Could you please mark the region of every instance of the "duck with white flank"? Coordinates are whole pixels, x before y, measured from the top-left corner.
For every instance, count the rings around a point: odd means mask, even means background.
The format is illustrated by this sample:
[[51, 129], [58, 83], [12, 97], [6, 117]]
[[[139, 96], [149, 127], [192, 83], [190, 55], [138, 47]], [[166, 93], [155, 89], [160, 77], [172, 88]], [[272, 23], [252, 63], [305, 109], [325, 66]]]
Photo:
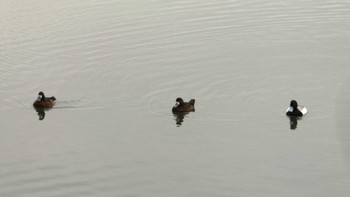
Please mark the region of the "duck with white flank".
[[291, 116], [300, 117], [306, 114], [307, 113], [307, 109], [303, 106], [299, 105], [298, 104], [295, 100], [292, 100], [290, 103], [290, 107], [287, 109], [286, 114], [287, 116]]

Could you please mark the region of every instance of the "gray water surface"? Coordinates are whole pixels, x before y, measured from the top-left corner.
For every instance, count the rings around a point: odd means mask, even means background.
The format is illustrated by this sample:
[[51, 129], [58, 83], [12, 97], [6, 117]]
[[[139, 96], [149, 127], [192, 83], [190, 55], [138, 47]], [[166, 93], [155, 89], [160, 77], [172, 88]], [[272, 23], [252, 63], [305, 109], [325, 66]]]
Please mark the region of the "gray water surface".
[[[129, 1], [107, 0], [84, 1], [80, 0], [28, 0], [24, 1], [2, 0], [0, 4], [0, 106], [0, 196], [22, 197], [81, 196], [259, 196], [273, 197], [316, 196], [348, 196], [350, 192], [350, 135], [349, 131], [350, 69], [350, 3], [341, 0], [231, 1]], [[38, 112], [46, 115], [40, 119], [32, 104], [40, 90], [58, 99], [54, 108]], [[309, 114], [293, 122], [297, 127], [291, 130], [290, 119], [284, 114], [292, 98], [308, 108]], [[181, 117], [172, 114], [171, 109], [178, 96], [185, 100], [196, 99], [196, 111]]]

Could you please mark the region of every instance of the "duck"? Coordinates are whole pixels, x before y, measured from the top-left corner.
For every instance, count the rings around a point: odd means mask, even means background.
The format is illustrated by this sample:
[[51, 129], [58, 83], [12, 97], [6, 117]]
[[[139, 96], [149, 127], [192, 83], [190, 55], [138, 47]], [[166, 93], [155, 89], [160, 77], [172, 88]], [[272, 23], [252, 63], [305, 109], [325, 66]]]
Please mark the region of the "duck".
[[300, 117], [306, 114], [307, 113], [307, 109], [304, 106], [298, 105], [297, 101], [293, 100], [291, 100], [290, 105], [291, 106], [287, 109], [286, 114], [287, 116]]
[[176, 104], [175, 105], [172, 109], [172, 112], [178, 113], [189, 112], [195, 111], [194, 105], [195, 103], [195, 99], [192, 99], [188, 102], [184, 102], [182, 98], [178, 97], [176, 100]]
[[38, 96], [36, 100], [34, 101], [33, 106], [36, 107], [52, 108], [55, 104], [56, 98], [54, 96], [50, 97], [45, 97], [45, 95], [41, 90], [38, 94]]

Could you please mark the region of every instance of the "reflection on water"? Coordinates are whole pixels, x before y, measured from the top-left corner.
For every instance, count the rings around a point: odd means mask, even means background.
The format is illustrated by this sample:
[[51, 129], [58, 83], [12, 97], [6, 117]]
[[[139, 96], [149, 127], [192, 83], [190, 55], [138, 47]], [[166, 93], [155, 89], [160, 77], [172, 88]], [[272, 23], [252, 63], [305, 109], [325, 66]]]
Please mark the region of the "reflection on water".
[[[42, 1], [34, 0], [20, 1], [2, 0], [0, 4], [0, 46], [4, 50], [0, 50], [0, 122], [1, 126], [0, 135], [0, 196], [154, 196], [155, 191], [158, 196], [311, 196], [348, 196], [350, 181], [349, 169], [340, 152], [342, 146], [345, 157], [350, 155], [347, 105], [350, 93], [348, 92], [350, 31], [350, 4], [345, 1], [335, 0], [315, 1], [311, 0], [201, 1], [115, 1], [110, 0], [88, 1], [78, 0]], [[307, 117], [298, 128], [298, 118], [287, 118], [277, 106], [284, 106], [293, 96], [304, 101], [311, 110], [320, 112]], [[202, 101], [194, 114], [171, 114], [168, 101], [178, 95], [190, 96]], [[31, 109], [32, 97], [39, 90], [46, 90], [60, 98], [54, 109], [54, 113], [42, 108]], [[293, 133], [279, 132], [297, 128], [300, 132]], [[337, 94], [341, 97], [342, 102], [338, 102]]]
[[45, 111], [48, 111], [49, 109], [41, 107], [38, 107], [34, 106], [35, 111], [36, 110], [38, 117], [39, 115], [39, 120], [43, 120], [44, 119], [46, 114]]
[[173, 114], [175, 118], [174, 120], [176, 121], [176, 126], [179, 127], [181, 126], [184, 121], [184, 117], [187, 116], [185, 115], [189, 113], [179, 113], [173, 112]]
[[292, 130], [296, 130], [297, 129], [298, 121], [299, 120], [303, 119], [300, 117], [291, 116], [289, 117], [290, 123], [290, 129]]

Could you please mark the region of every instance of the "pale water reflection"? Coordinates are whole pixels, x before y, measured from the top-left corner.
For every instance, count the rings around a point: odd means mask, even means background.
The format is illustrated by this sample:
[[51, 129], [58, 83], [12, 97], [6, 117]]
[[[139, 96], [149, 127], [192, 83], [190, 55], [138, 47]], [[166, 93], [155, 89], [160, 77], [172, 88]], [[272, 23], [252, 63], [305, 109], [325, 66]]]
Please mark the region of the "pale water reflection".
[[[196, 1], [160, 1], [70, 0], [50, 1], [28, 0], [24, 1], [2, 0], [0, 4], [0, 125], [0, 196], [20, 197], [80, 196], [251, 196], [285, 197], [304, 196], [330, 196], [347, 197], [350, 192], [350, 144], [348, 103], [350, 80], [350, 4], [340, 0], [308, 0]], [[180, 116], [172, 114], [173, 99], [180, 95], [184, 98], [194, 98], [200, 101], [196, 106], [196, 112]], [[301, 120], [291, 120], [285, 116], [286, 105], [292, 98], [301, 101], [311, 112]], [[40, 90], [56, 96], [58, 101], [53, 108], [47, 111], [33, 109], [32, 103]]]

